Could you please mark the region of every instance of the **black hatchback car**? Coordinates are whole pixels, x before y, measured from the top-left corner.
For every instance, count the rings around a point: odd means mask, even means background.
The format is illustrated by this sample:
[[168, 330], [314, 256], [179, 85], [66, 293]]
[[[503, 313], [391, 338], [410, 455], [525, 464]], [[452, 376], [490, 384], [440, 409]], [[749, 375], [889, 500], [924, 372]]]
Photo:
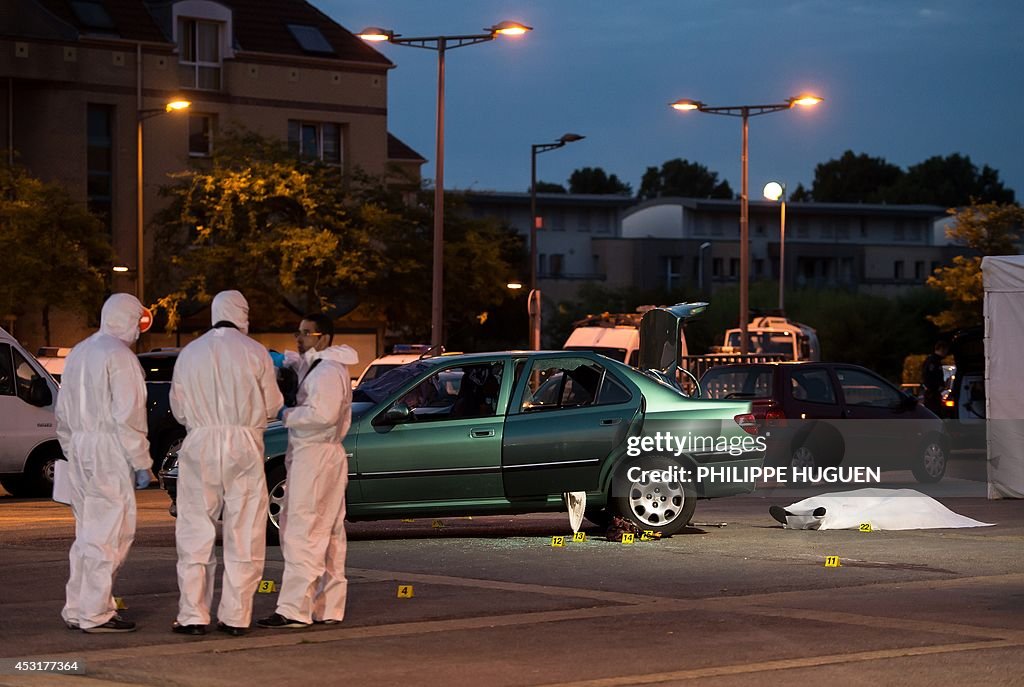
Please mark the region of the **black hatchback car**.
[[767, 465], [801, 467], [871, 466], [886, 470], [910, 469], [919, 482], [928, 483], [940, 481], [945, 473], [950, 444], [941, 420], [917, 401], [872, 371], [857, 365], [838, 363], [799, 362], [727, 365], [710, 368], [700, 380], [702, 398], [750, 400], [762, 433], [768, 436]]

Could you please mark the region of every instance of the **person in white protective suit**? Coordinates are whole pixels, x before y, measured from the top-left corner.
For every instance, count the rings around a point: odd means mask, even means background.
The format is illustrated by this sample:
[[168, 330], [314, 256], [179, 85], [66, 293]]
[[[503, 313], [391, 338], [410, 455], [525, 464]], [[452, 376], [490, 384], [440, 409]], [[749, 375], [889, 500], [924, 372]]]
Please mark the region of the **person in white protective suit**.
[[172, 631], [183, 634], [202, 635], [209, 624], [216, 569], [216, 520], [221, 517], [224, 567], [220, 603], [217, 611], [218, 629], [232, 635], [243, 635], [250, 625], [254, 595], [263, 572], [268, 498], [264, 473], [264, 432], [268, 419], [276, 416], [283, 403], [268, 350], [248, 336], [248, 303], [239, 291], [223, 291], [212, 300], [213, 329], [186, 346], [179, 355], [173, 374], [170, 401], [173, 414], [188, 430], [179, 454], [176, 538], [178, 558], [179, 609]]
[[134, 631], [135, 623], [119, 617], [111, 591], [116, 574], [126, 557], [134, 539], [136, 524], [136, 502], [133, 488], [143, 489], [151, 482], [151, 462], [147, 437], [146, 394], [143, 369], [130, 347], [138, 339], [143, 306], [132, 294], [113, 294], [102, 307], [100, 330], [75, 346], [67, 357], [56, 407], [57, 436], [68, 462], [67, 479], [76, 526], [76, 538], [70, 549], [70, 572], [62, 616], [69, 629], [81, 629], [87, 633]]
[[348, 460], [342, 442], [350, 426], [352, 394], [348, 366], [358, 363], [357, 351], [346, 345], [333, 346], [333, 322], [327, 315], [308, 315], [301, 326], [313, 326], [322, 337], [304, 354], [309, 372], [299, 385], [296, 407], [284, 410], [283, 421], [289, 432], [289, 442], [286, 456], [287, 486], [281, 521], [281, 543], [285, 566], [276, 612], [256, 624], [266, 628], [302, 628], [316, 622], [335, 624], [343, 621], [347, 596], [345, 565], [347, 545], [345, 527], [345, 492], [348, 481]]

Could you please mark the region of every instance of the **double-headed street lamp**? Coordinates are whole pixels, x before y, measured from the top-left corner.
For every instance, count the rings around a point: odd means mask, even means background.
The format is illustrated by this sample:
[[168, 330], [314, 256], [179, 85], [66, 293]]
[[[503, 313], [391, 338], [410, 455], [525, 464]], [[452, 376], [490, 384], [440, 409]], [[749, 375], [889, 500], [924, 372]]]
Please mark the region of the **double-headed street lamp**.
[[778, 307], [780, 314], [784, 314], [784, 282], [785, 266], [784, 262], [785, 248], [786, 202], [786, 189], [785, 184], [773, 181], [765, 185], [763, 192], [764, 198], [774, 201], [781, 201], [780, 206], [780, 245], [779, 268], [779, 286]]
[[740, 249], [740, 287], [739, 326], [741, 334], [741, 354], [746, 355], [749, 351], [748, 325], [749, 311], [748, 297], [749, 287], [749, 237], [748, 214], [748, 121], [750, 117], [791, 109], [796, 106], [812, 106], [822, 102], [822, 98], [807, 94], [788, 99], [785, 103], [762, 105], [727, 106], [711, 107], [699, 101], [686, 99], [679, 100], [670, 104], [675, 110], [686, 111], [695, 110], [711, 114], [742, 117], [741, 190]]
[[530, 215], [530, 288], [528, 303], [530, 334], [530, 345], [532, 350], [540, 350], [541, 326], [541, 293], [538, 287], [538, 264], [537, 231], [540, 219], [537, 214], [536, 201], [536, 159], [538, 154], [561, 148], [568, 143], [579, 141], [586, 137], [573, 133], [566, 133], [553, 143], [537, 144], [531, 144], [531, 177], [530, 192], [531, 196]]
[[378, 27], [368, 27], [356, 35], [364, 40], [372, 42], [386, 42], [437, 51], [438, 57], [438, 76], [436, 122], [435, 186], [433, 242], [431, 345], [440, 348], [443, 344], [443, 286], [444, 184], [444, 104], [445, 82], [445, 55], [447, 50], [490, 41], [501, 35], [515, 36], [524, 34], [533, 28], [514, 22], [504, 21], [484, 30], [488, 33], [450, 36], [404, 37], [391, 30]]
[[136, 233], [137, 244], [136, 267], [136, 296], [145, 307], [144, 294], [144, 226], [145, 221], [144, 206], [143, 126], [144, 121], [155, 116], [187, 110], [191, 105], [190, 101], [182, 99], [170, 100], [163, 108], [142, 109], [140, 95], [140, 101], [137, 111], [137, 176], [136, 180], [137, 190], [137, 220]]

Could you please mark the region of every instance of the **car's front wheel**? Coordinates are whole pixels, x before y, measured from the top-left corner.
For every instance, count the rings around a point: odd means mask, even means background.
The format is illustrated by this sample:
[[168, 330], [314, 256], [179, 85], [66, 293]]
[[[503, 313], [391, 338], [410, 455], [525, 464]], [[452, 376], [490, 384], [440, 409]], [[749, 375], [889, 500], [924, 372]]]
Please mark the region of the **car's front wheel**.
[[[662, 480], [660, 474], [656, 480], [652, 473], [668, 471], [674, 464], [667, 460], [645, 463], [640, 471], [632, 470], [625, 466], [620, 472], [613, 486], [611, 505], [614, 512], [630, 521], [642, 530], [651, 530], [667, 536], [677, 533], [687, 526], [696, 509], [696, 496], [691, 484], [673, 480]], [[630, 479], [631, 471], [636, 479]]]
[[940, 438], [930, 437], [924, 441], [911, 468], [914, 475], [919, 483], [935, 483], [941, 480], [945, 473], [947, 465], [947, 450]]

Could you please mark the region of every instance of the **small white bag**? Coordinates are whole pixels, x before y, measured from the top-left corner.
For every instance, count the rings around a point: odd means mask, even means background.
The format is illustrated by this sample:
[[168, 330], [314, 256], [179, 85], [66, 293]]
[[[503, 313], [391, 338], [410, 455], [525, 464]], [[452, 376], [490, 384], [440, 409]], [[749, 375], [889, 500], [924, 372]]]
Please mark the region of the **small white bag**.
[[67, 505], [71, 505], [71, 491], [68, 474], [69, 464], [67, 460], [63, 459], [57, 459], [54, 464], [54, 481], [52, 499], [56, 502]]

